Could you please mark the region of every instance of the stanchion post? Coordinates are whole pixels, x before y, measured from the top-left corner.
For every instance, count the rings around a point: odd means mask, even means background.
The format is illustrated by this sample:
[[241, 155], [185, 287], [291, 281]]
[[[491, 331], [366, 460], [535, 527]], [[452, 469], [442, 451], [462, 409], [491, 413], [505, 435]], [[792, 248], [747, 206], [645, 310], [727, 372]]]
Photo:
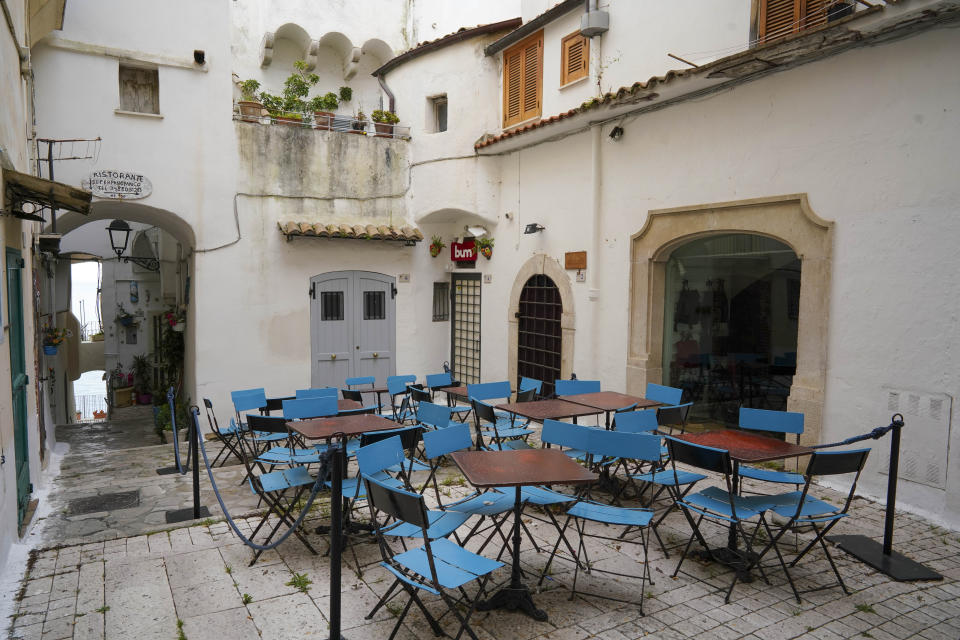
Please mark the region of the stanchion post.
[[335, 434], [329, 448], [332, 466], [331, 475], [331, 511], [330, 542], [330, 609], [329, 613], [330, 631], [330, 640], [341, 640], [341, 588], [342, 524], [342, 481], [344, 473], [344, 462], [342, 452], [343, 434]]
[[192, 466], [193, 496], [193, 518], [198, 519], [201, 517], [199, 472], [199, 430], [197, 427], [197, 420], [195, 417], [189, 421], [190, 441], [190, 445], [188, 453], [189, 462]]
[[900, 451], [901, 431], [903, 424], [902, 420], [893, 419], [892, 430], [888, 482], [883, 545], [883, 555], [891, 556], [895, 515], [896, 495], [898, 478], [899, 456]]

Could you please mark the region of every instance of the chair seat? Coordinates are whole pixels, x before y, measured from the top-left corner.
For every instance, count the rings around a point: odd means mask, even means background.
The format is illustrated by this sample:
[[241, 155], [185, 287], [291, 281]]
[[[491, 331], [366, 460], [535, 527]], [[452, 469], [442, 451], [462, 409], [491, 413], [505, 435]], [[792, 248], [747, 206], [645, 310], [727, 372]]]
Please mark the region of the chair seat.
[[301, 464], [310, 464], [319, 462], [320, 453], [314, 449], [291, 449], [287, 447], [274, 447], [269, 450], [259, 455], [257, 460], [263, 463], [270, 464], [290, 464], [294, 463]]
[[803, 485], [805, 481], [804, 475], [798, 473], [786, 472], [747, 466], [741, 466], [739, 472], [741, 477], [776, 483], [793, 484]]
[[565, 455], [575, 460], [581, 460], [585, 458], [587, 454], [586, 451], [579, 449], [565, 449], [561, 451]]
[[568, 510], [567, 514], [571, 516], [605, 524], [620, 525], [635, 527], [642, 527], [649, 524], [653, 516], [653, 510], [641, 508], [627, 508], [601, 504], [589, 501], [579, 501]]
[[[343, 497], [351, 499], [366, 499], [366, 494], [362, 480], [355, 478], [347, 478], [342, 480], [342, 493]], [[397, 489], [404, 489], [403, 483], [383, 472], [378, 472], [369, 476], [384, 484]], [[331, 482], [327, 481], [324, 485], [331, 487]]]
[[258, 432], [254, 432], [254, 439], [258, 442], [274, 442], [286, 440], [288, 436], [284, 433]]
[[446, 509], [470, 515], [492, 516], [501, 514], [511, 510], [514, 506], [514, 497], [496, 490], [492, 490], [485, 493], [478, 493], [451, 504], [446, 505]]
[[258, 479], [264, 491], [271, 492], [282, 491], [290, 488], [314, 483], [315, 479], [311, 476], [305, 467], [294, 467], [292, 468], [274, 471], [258, 476]]
[[576, 497], [549, 489], [544, 487], [531, 486], [521, 487], [521, 499], [530, 504], [541, 506], [566, 503], [575, 501]]
[[430, 471], [431, 467], [427, 464], [415, 458], [413, 459], [407, 458], [405, 462], [402, 464], [403, 468], [402, 470], [400, 465], [395, 465], [388, 468], [385, 470], [395, 473], [402, 471], [416, 472], [417, 471]]
[[[839, 513], [843, 507], [831, 504], [811, 496], [808, 494], [805, 499], [800, 514], [800, 518], [816, 519], [821, 518], [831, 519], [841, 517], [845, 514]], [[771, 503], [770, 510], [785, 518], [791, 518], [796, 514], [798, 505], [803, 493], [798, 491], [765, 497]]]
[[[702, 513], [706, 511], [711, 512], [706, 515], [717, 515], [728, 520], [733, 518], [729, 493], [717, 487], [708, 487], [701, 491], [687, 496], [678, 503], [695, 509]], [[768, 496], [751, 496], [747, 497], [733, 496], [733, 503], [736, 509], [737, 519], [749, 519], [774, 506]]]
[[[448, 511], [430, 510], [428, 514], [429, 527], [427, 529], [427, 535], [429, 539], [433, 540], [447, 537], [466, 522], [470, 518], [471, 514], [455, 511]], [[381, 530], [381, 534], [397, 537], [423, 538], [423, 531], [420, 526], [405, 522], [398, 523], [385, 527]]]
[[659, 485], [685, 485], [694, 483], [706, 478], [706, 476], [701, 474], [679, 470], [675, 472], [671, 470], [662, 470], [660, 471], [644, 473], [629, 476], [633, 479]]
[[[457, 588], [481, 576], [488, 574], [504, 565], [500, 562], [473, 553], [446, 539], [438, 539], [430, 543], [439, 584], [444, 588], [450, 589]], [[393, 560], [405, 568], [429, 580], [431, 574], [428, 556], [423, 546], [394, 556]]]
[[501, 428], [498, 426], [497, 430], [489, 429], [482, 430], [483, 437], [488, 438], [512, 438], [525, 436], [533, 433], [533, 430], [522, 428]]
[[450, 407], [451, 412], [456, 413], [467, 413], [471, 411], [473, 407], [461, 405], [456, 406]]

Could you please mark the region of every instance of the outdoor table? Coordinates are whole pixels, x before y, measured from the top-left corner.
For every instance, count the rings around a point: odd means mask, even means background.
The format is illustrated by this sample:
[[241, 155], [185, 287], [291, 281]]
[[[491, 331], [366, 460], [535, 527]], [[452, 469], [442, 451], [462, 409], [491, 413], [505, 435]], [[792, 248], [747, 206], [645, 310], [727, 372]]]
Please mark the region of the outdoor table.
[[546, 399], [520, 403], [508, 403], [498, 404], [495, 408], [542, 423], [546, 419], [561, 420], [567, 418], [573, 418], [575, 424], [577, 417], [583, 416], [597, 415], [603, 410], [561, 399]]
[[536, 608], [529, 590], [521, 581], [521, 571], [519, 562], [521, 529], [521, 486], [561, 484], [579, 484], [592, 482], [598, 479], [597, 474], [590, 472], [558, 450], [552, 449], [529, 449], [502, 451], [464, 451], [452, 453], [451, 457], [471, 484], [478, 488], [515, 487], [514, 520], [512, 534], [512, 567], [510, 584], [499, 591], [488, 600], [477, 603], [476, 610], [481, 611], [502, 608], [521, 611], [540, 621], [547, 621], [547, 613]]
[[[267, 405], [260, 410], [269, 416], [273, 410], [278, 410], [282, 411], [282, 400], [293, 400], [297, 398], [293, 397], [279, 397], [277, 398], [267, 398]], [[338, 399], [338, 411], [348, 411], [357, 410], [362, 408], [362, 404], [353, 400]]]
[[[693, 443], [719, 449], [727, 450], [733, 463], [732, 490], [735, 495], [739, 494], [739, 467], [741, 462], [752, 463], [780, 460], [814, 453], [813, 449], [767, 436], [745, 431], [728, 429], [721, 430], [682, 434], [674, 437]], [[737, 548], [737, 529], [732, 523], [729, 529], [726, 553], [707, 552], [713, 557], [727, 564], [731, 564], [740, 557]], [[749, 576], [741, 576], [749, 582]]]
[[605, 420], [606, 428], [610, 429], [610, 413], [619, 409], [633, 405], [638, 409], [645, 409], [658, 406], [662, 403], [643, 398], [611, 391], [602, 391], [590, 393], [560, 396], [559, 399], [605, 411]]

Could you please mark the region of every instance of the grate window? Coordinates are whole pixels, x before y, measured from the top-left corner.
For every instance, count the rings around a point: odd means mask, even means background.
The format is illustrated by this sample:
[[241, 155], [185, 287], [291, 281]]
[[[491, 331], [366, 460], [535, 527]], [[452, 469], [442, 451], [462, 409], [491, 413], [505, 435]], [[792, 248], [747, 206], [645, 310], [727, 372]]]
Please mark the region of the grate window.
[[448, 282], [433, 282], [433, 322], [444, 321], [448, 321], [450, 314], [450, 288]]
[[364, 320], [382, 320], [386, 318], [385, 291], [363, 291], [364, 303]]
[[481, 321], [481, 292], [480, 273], [453, 275], [452, 318], [452, 343], [451, 348], [454, 378], [465, 384], [480, 383]]
[[521, 293], [519, 306], [518, 343], [518, 376], [543, 380], [542, 395], [547, 396], [554, 394], [554, 381], [561, 377], [561, 345], [562, 341], [561, 324], [562, 304], [558, 288], [550, 278], [539, 273], [528, 280]]
[[332, 291], [330, 292], [321, 292], [321, 321], [340, 321], [344, 320], [344, 295], [342, 291]]

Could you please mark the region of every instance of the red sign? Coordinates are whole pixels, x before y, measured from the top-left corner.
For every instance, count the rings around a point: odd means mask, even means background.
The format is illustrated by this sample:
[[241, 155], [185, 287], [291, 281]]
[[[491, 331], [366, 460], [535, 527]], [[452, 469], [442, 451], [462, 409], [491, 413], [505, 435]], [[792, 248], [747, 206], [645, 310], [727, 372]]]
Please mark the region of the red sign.
[[466, 240], [462, 243], [454, 242], [451, 243], [451, 260], [455, 262], [472, 262], [477, 260], [477, 253], [474, 240]]

